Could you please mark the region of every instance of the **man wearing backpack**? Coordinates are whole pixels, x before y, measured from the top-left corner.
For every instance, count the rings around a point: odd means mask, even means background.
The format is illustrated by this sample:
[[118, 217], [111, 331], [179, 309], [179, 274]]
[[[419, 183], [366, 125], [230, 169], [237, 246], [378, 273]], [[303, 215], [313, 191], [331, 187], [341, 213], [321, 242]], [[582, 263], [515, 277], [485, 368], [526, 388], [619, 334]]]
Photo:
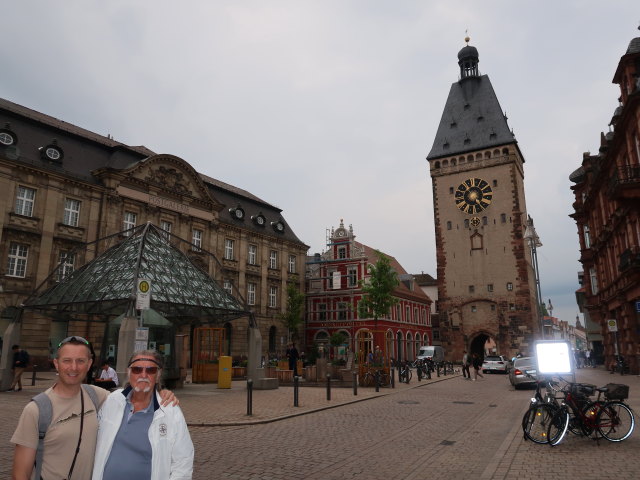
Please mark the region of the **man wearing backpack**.
[[19, 345], [12, 345], [13, 357], [13, 361], [12, 368], [14, 373], [14, 377], [10, 386], [7, 392], [14, 391], [16, 385], [18, 386], [17, 391], [22, 391], [22, 383], [21, 378], [23, 373], [28, 365], [30, 360], [28, 352], [24, 350], [20, 349]]
[[[82, 337], [73, 336], [65, 339], [58, 346], [57, 357], [53, 361], [58, 374], [58, 381], [43, 393], [50, 400], [42, 405], [49, 406], [48, 413], [40, 409], [39, 404], [32, 400], [24, 409], [11, 440], [15, 445], [12, 478], [16, 480], [30, 480], [35, 463], [36, 474], [44, 480], [67, 478], [80, 479], [91, 478], [93, 467], [98, 426], [97, 419], [97, 411], [108, 395], [108, 391], [92, 385], [82, 385], [92, 363], [92, 351], [90, 343]], [[40, 431], [39, 420], [47, 413], [49, 416], [43, 440], [39, 440]], [[176, 399], [171, 392], [163, 391], [163, 403], [168, 403], [166, 396], [172, 401]]]

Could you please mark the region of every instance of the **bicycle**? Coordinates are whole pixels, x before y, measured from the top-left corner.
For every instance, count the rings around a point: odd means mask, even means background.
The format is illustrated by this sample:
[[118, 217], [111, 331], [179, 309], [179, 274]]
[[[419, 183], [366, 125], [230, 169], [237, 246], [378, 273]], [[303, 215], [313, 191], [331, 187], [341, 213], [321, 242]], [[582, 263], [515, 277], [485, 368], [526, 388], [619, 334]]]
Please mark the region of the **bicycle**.
[[[556, 399], [556, 393], [561, 389], [557, 388], [560, 383], [549, 378], [548, 379], [536, 380], [536, 391], [528, 409], [523, 416], [522, 423], [523, 434], [525, 440], [530, 440], [535, 443], [542, 444], [548, 443], [548, 434], [547, 432], [549, 424], [554, 418], [560, 407]], [[529, 377], [534, 378], [529, 372], [524, 373]], [[546, 389], [545, 394], [541, 394], [543, 386]]]
[[382, 369], [374, 370], [375, 369], [370, 369], [365, 372], [362, 381], [362, 386], [367, 387], [375, 386], [378, 381], [378, 385], [384, 387], [390, 385], [390, 375]]
[[[635, 426], [635, 419], [632, 409], [622, 401], [628, 397], [628, 385], [612, 384], [599, 388], [588, 384], [570, 383], [563, 391], [565, 398], [555, 416], [548, 426], [547, 434], [548, 442], [551, 446], [555, 446], [562, 442], [568, 430], [577, 435], [592, 436], [598, 440], [598, 434], [609, 441], [618, 442], [624, 440], [630, 436]], [[598, 395], [596, 401], [592, 402], [587, 399], [597, 391]], [[604, 393], [605, 401], [599, 400]]]
[[408, 362], [404, 362], [401, 366], [399, 371], [399, 375], [398, 378], [399, 382], [409, 384], [412, 377], [412, 372], [410, 366]]

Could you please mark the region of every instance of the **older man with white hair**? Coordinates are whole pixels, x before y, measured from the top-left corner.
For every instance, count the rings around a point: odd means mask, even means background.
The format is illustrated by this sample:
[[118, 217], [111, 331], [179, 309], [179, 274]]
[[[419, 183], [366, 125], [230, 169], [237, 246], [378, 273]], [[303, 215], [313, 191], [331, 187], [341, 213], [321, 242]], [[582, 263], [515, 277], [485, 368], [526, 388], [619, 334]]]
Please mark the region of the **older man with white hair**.
[[145, 350], [136, 353], [131, 357], [128, 368], [129, 382], [126, 388], [117, 390], [109, 395], [98, 414], [99, 427], [93, 475], [93, 480], [120, 480], [128, 478], [156, 480], [165, 479], [191, 479], [194, 453], [194, 449], [184, 417], [179, 407], [170, 406], [164, 407], [160, 405], [160, 398], [156, 392], [163, 365], [163, 357], [157, 351]]

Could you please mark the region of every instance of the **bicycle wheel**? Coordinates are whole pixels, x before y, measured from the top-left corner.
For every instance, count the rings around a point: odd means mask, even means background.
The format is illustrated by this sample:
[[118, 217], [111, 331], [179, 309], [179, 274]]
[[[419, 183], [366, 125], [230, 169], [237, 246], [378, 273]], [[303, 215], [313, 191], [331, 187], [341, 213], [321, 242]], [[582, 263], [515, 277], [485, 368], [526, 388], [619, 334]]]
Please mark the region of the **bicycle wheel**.
[[522, 420], [522, 426], [525, 439], [529, 439], [535, 443], [542, 444], [548, 443], [547, 431], [548, 426], [558, 409], [550, 404], [533, 404], [525, 413]]
[[375, 385], [375, 379], [373, 375], [369, 372], [366, 372], [362, 380], [362, 386], [365, 387], [369, 387]]
[[604, 403], [605, 402], [598, 401], [594, 402], [590, 402], [582, 408], [582, 413], [580, 426], [583, 435], [588, 436], [594, 434], [597, 436], [598, 432], [597, 427], [597, 417]]
[[548, 443], [552, 446], [558, 445], [565, 437], [571, 421], [571, 417], [567, 408], [558, 408], [547, 427], [547, 435]]
[[608, 440], [614, 442], [618, 442], [624, 440], [630, 436], [634, 429], [635, 423], [634, 415], [631, 409], [625, 403], [618, 401], [613, 401], [603, 405], [597, 416], [596, 424], [600, 434]]

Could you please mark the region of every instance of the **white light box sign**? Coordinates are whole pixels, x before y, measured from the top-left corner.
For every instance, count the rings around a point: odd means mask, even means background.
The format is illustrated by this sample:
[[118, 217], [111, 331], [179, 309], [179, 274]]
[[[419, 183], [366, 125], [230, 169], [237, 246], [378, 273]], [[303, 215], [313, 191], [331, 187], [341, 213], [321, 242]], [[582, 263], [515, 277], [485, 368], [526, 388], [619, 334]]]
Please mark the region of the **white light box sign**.
[[573, 373], [572, 358], [571, 348], [567, 341], [538, 341], [535, 345], [537, 364], [537, 373], [548, 375]]

